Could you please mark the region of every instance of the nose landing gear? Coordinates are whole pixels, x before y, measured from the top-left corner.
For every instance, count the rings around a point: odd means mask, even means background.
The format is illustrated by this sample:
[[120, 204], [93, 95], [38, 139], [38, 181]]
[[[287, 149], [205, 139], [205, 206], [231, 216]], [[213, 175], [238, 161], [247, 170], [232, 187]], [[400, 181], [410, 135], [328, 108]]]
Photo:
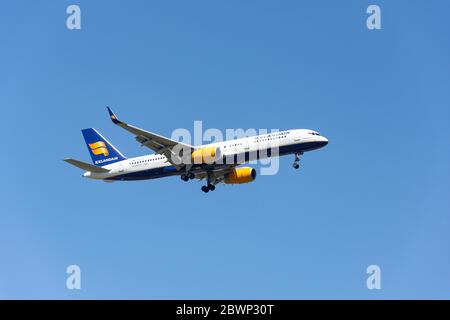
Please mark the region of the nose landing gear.
[[295, 159], [293, 164], [292, 165], [294, 169], [298, 169], [300, 167], [300, 163], [301, 155], [304, 153], [300, 152], [296, 152], [298, 153], [295, 153]]

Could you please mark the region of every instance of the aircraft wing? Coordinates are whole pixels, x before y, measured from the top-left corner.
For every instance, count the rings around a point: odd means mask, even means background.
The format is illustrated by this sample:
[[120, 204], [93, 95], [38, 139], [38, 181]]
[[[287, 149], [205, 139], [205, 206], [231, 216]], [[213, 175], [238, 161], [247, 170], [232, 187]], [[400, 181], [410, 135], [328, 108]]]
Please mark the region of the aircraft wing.
[[235, 164], [211, 170], [201, 170], [197, 172], [195, 172], [195, 177], [200, 180], [206, 179], [209, 176], [211, 180], [215, 182], [216, 184], [218, 183], [222, 183], [225, 178], [226, 175], [230, 173], [233, 169], [234, 168], [240, 164]]
[[195, 149], [193, 146], [185, 144], [145, 130], [139, 128], [119, 120], [117, 117], [109, 107], [107, 107], [110, 117], [113, 123], [119, 126], [135, 135], [135, 139], [143, 145], [153, 150], [157, 154], [164, 154], [171, 162], [172, 156], [172, 148], [178, 146], [183, 149], [191, 151]]

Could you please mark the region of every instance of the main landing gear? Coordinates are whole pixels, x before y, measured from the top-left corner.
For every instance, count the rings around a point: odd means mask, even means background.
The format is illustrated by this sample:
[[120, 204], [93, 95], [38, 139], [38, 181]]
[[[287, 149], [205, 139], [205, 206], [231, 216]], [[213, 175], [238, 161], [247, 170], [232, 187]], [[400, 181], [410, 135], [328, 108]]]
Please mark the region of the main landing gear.
[[[201, 190], [206, 193], [207, 193], [210, 191], [214, 191], [216, 188], [211, 179], [209, 177], [208, 179], [208, 184], [204, 186], [201, 187]], [[194, 179], [195, 177], [194, 173], [193, 173], [189, 171], [188, 172], [181, 174], [180, 178], [184, 181], [188, 181]]]
[[201, 189], [204, 193], [208, 193], [209, 191], [213, 191], [216, 189], [215, 185], [216, 181], [212, 174], [213, 173], [208, 172], [207, 177], [207, 185], [201, 187]]
[[181, 176], [181, 180], [186, 181], [190, 180], [191, 178], [191, 180], [195, 178], [195, 175], [191, 172], [186, 172], [188, 173], [183, 173]]
[[301, 155], [304, 153], [300, 152], [296, 152], [298, 153], [295, 153], [295, 159], [293, 165], [292, 165], [294, 169], [298, 169], [300, 167], [300, 163]]
[[216, 185], [211, 184], [207, 184], [209, 185], [203, 186], [202, 185], [201, 190], [206, 193], [208, 193], [210, 191], [214, 191], [216, 187], [214, 186]]

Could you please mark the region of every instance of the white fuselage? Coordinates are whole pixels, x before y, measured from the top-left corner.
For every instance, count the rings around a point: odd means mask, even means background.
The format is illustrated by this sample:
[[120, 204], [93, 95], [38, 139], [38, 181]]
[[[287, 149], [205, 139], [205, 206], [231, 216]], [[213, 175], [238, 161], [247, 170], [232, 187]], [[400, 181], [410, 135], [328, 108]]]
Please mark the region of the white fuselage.
[[[231, 140], [200, 146], [196, 148], [213, 147], [220, 148], [221, 153], [224, 158], [232, 158], [243, 159], [239, 163], [249, 161], [245, 155], [254, 154], [259, 159], [272, 156], [280, 156], [290, 154], [301, 153], [318, 149], [326, 145], [329, 141], [324, 137], [319, 135], [316, 131], [304, 129], [289, 130]], [[152, 154], [143, 156], [131, 158], [104, 166], [110, 172], [100, 173], [96, 173], [88, 171], [84, 173], [84, 177], [109, 181], [120, 180], [141, 180], [181, 174], [171, 162], [162, 154]], [[266, 150], [277, 150], [278, 154], [271, 152], [267, 153]]]

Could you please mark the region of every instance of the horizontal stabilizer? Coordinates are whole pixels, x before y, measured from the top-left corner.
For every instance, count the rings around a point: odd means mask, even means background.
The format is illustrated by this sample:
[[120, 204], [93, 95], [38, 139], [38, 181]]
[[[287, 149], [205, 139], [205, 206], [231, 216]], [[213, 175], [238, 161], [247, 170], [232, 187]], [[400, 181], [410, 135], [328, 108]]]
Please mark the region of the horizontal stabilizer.
[[69, 158], [65, 158], [64, 161], [72, 165], [84, 170], [98, 173], [102, 173], [109, 172], [109, 170], [104, 168], [87, 163], [73, 159]]

